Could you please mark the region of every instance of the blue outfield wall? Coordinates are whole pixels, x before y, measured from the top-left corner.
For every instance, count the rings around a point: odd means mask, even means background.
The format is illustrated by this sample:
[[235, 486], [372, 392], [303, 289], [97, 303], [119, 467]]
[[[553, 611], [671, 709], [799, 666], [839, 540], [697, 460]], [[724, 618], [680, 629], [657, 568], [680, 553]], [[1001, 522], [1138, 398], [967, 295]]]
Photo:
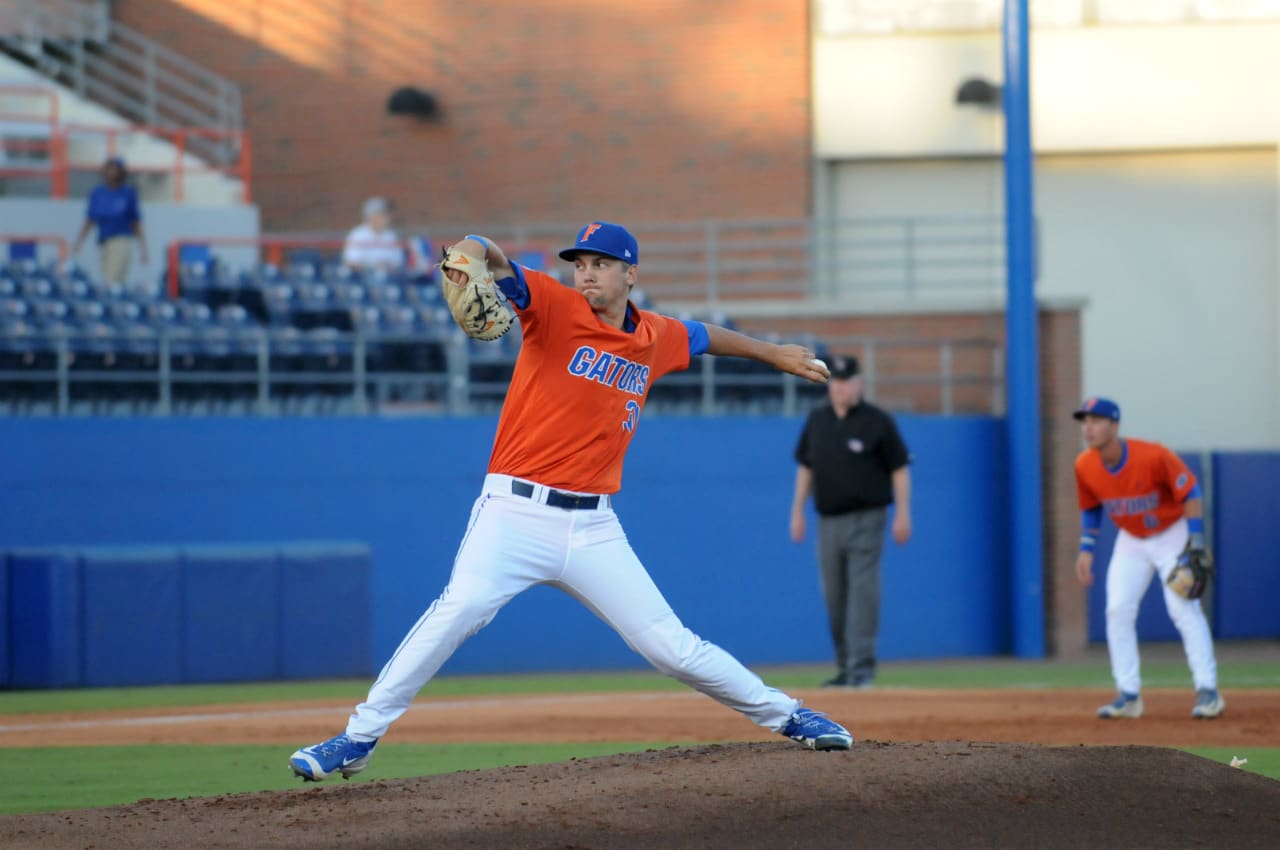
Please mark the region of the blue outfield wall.
[[[355, 676], [367, 675], [371, 653], [371, 558], [367, 545], [340, 541], [251, 546], [236, 545], [184, 547], [163, 544], [13, 549], [2, 554], [8, 566], [7, 605], [0, 609], [9, 646], [0, 687], [43, 688], [150, 685]], [[335, 597], [344, 600], [342, 629], [317, 629], [314, 613]]]
[[1280, 552], [1280, 527], [1277, 490], [1280, 485], [1280, 452], [1224, 452], [1213, 455], [1214, 486], [1213, 537], [1218, 569], [1218, 580], [1212, 600], [1216, 635], [1223, 638], [1280, 638]]
[[[374, 673], [446, 582], [458, 543], [484, 473], [497, 419], [485, 418], [168, 419], [0, 419], [0, 550], [56, 546], [170, 544], [190, 552], [200, 544], [261, 544], [320, 539], [360, 540], [373, 554], [373, 633], [367, 668]], [[750, 664], [827, 660], [831, 654], [817, 577], [813, 533], [803, 545], [791, 544], [787, 531], [794, 467], [791, 457], [801, 419], [649, 417], [636, 434], [616, 508], [634, 547], [687, 625]], [[914, 458], [914, 538], [905, 548], [886, 543], [881, 656], [890, 659], [1000, 654], [1011, 648], [1005, 536], [990, 531], [1008, 524], [1003, 421], [989, 418], [902, 416], [899, 421]], [[513, 601], [494, 622], [462, 647], [445, 669], [453, 673], [643, 667], [617, 636], [569, 598], [550, 588], [535, 588]], [[338, 658], [362, 638], [344, 635], [344, 595], [326, 582], [308, 582], [302, 567], [280, 604], [309, 606], [315, 630], [296, 639], [323, 642]], [[199, 646], [202, 618], [220, 616], [200, 607], [199, 574], [189, 569], [178, 607], [185, 641]], [[289, 672], [291, 677], [327, 674], [321, 665]], [[241, 577], [250, 584], [267, 580], [251, 571]], [[116, 652], [120, 647], [99, 646], [90, 652]], [[91, 599], [82, 615], [95, 616]]]

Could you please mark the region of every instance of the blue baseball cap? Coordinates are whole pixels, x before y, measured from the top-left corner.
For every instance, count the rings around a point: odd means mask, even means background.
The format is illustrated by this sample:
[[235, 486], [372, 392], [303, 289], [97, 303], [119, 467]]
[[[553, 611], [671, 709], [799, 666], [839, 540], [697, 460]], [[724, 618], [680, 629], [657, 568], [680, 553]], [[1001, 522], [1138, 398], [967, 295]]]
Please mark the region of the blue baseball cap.
[[1098, 397], [1091, 397], [1083, 402], [1079, 409], [1073, 413], [1073, 419], [1082, 420], [1088, 415], [1103, 417], [1119, 422], [1121, 417], [1120, 409], [1117, 403], [1109, 399]]
[[559, 251], [559, 258], [571, 261], [580, 253], [595, 253], [615, 258], [633, 264], [638, 263], [638, 245], [634, 236], [621, 225], [602, 221], [588, 224], [582, 228], [573, 247]]

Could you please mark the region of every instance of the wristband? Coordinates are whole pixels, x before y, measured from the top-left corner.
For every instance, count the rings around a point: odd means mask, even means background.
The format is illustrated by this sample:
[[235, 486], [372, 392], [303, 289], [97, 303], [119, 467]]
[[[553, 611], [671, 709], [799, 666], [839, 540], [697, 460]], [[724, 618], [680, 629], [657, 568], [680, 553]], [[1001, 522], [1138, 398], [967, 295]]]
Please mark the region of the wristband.
[[1096, 546], [1096, 537], [1087, 534], [1080, 537], [1080, 552], [1085, 553], [1093, 553]]
[[1203, 522], [1203, 517], [1188, 517], [1187, 520], [1189, 534], [1202, 536], [1204, 531]]

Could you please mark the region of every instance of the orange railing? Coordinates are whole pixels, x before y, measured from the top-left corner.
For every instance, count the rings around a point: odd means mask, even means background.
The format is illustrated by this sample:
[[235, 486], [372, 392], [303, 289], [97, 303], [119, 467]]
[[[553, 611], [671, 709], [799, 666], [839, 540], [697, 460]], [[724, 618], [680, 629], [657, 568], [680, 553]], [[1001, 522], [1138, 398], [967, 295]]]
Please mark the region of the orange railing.
[[[11, 111], [0, 105], [0, 123], [7, 132], [0, 133], [0, 175], [23, 176], [47, 176], [51, 181], [51, 195], [56, 198], [66, 197], [67, 191], [67, 168], [56, 169], [43, 162], [25, 162], [27, 155], [44, 152], [50, 163], [65, 159], [67, 153], [57, 132], [59, 124], [59, 103], [56, 91], [43, 87], [15, 85], [0, 85], [0, 103], [14, 98], [41, 100], [47, 105], [43, 113], [38, 114], [22, 111]], [[11, 153], [23, 154], [16, 162], [8, 162]], [[16, 134], [13, 128], [22, 128]], [[31, 127], [30, 133], [22, 131]]]
[[[213, 128], [135, 125], [116, 126], [61, 123], [58, 95], [55, 90], [37, 86], [0, 85], [0, 153], [21, 154], [17, 159], [0, 155], [0, 175], [45, 177], [50, 181], [50, 197], [62, 199], [68, 196], [69, 174], [77, 172], [96, 172], [106, 158], [122, 154], [124, 136], [143, 135], [164, 139], [173, 146], [173, 161], [158, 165], [130, 164], [130, 170], [141, 173], [168, 173], [174, 176], [174, 201], [183, 202], [186, 193], [185, 178], [192, 174], [221, 173], [239, 180], [243, 187], [245, 204], [251, 202], [252, 157], [249, 137], [244, 131]], [[193, 167], [186, 159], [194, 146], [202, 160], [210, 150], [217, 149], [223, 165]], [[84, 152], [74, 153], [71, 140], [83, 141], [87, 137], [101, 138], [101, 144], [92, 146], [103, 154], [87, 159]], [[43, 100], [45, 106], [41, 112], [14, 109], [13, 101]], [[38, 159], [29, 157], [33, 154], [43, 154]]]
[[[65, 237], [59, 234], [40, 233], [32, 234], [15, 234], [5, 233], [0, 236], [0, 242], [10, 246], [16, 243], [22, 244], [27, 243], [51, 243], [56, 247], [59, 263], [65, 262], [69, 256], [69, 250], [68, 243]], [[4, 256], [0, 258], [0, 263], [8, 257], [7, 251]]]
[[[173, 163], [164, 165], [129, 165], [130, 170], [137, 173], [170, 173], [174, 175], [174, 201], [183, 202], [185, 193], [184, 179], [188, 174], [219, 173], [239, 179], [243, 187], [245, 204], [251, 202], [252, 155], [249, 137], [244, 131], [197, 127], [174, 127], [135, 125], [121, 127], [71, 124], [60, 126], [56, 133], [64, 140], [64, 152], [72, 137], [98, 136], [103, 138], [106, 156], [92, 163], [63, 162], [66, 169], [76, 171], [95, 171], [101, 167], [102, 159], [119, 155], [121, 150], [121, 137], [140, 134], [165, 139], [174, 146]], [[193, 167], [185, 161], [191, 140], [220, 142], [236, 150], [238, 154], [231, 164]]]
[[59, 104], [57, 92], [51, 89], [37, 86], [9, 85], [0, 85], [0, 98], [6, 97], [35, 98], [48, 103], [48, 108], [42, 116], [36, 117], [26, 112], [16, 113], [11, 113], [0, 110], [0, 121], [13, 122], [27, 122], [45, 124], [52, 128], [57, 126], [59, 121]]

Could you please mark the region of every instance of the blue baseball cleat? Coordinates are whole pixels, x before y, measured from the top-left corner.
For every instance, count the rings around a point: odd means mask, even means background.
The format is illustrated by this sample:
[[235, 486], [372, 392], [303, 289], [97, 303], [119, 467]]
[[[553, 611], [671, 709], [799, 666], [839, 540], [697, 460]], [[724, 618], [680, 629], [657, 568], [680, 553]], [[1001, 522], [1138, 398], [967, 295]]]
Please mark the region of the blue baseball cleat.
[[793, 713], [786, 726], [781, 730], [781, 734], [814, 750], [849, 750], [853, 740], [851, 734], [841, 725], [829, 719], [823, 714], [808, 708], [799, 708]]
[[1099, 708], [1097, 712], [1098, 717], [1106, 719], [1118, 718], [1137, 719], [1141, 718], [1144, 712], [1144, 705], [1140, 695], [1120, 692], [1113, 702]]
[[1221, 715], [1225, 710], [1226, 705], [1225, 700], [1216, 689], [1199, 689], [1197, 693], [1197, 701], [1192, 710], [1192, 717], [1199, 719], [1212, 719]]
[[289, 763], [293, 772], [307, 781], [320, 781], [340, 771], [345, 779], [364, 770], [378, 741], [361, 742], [352, 740], [344, 733], [321, 743], [300, 749], [293, 754]]

